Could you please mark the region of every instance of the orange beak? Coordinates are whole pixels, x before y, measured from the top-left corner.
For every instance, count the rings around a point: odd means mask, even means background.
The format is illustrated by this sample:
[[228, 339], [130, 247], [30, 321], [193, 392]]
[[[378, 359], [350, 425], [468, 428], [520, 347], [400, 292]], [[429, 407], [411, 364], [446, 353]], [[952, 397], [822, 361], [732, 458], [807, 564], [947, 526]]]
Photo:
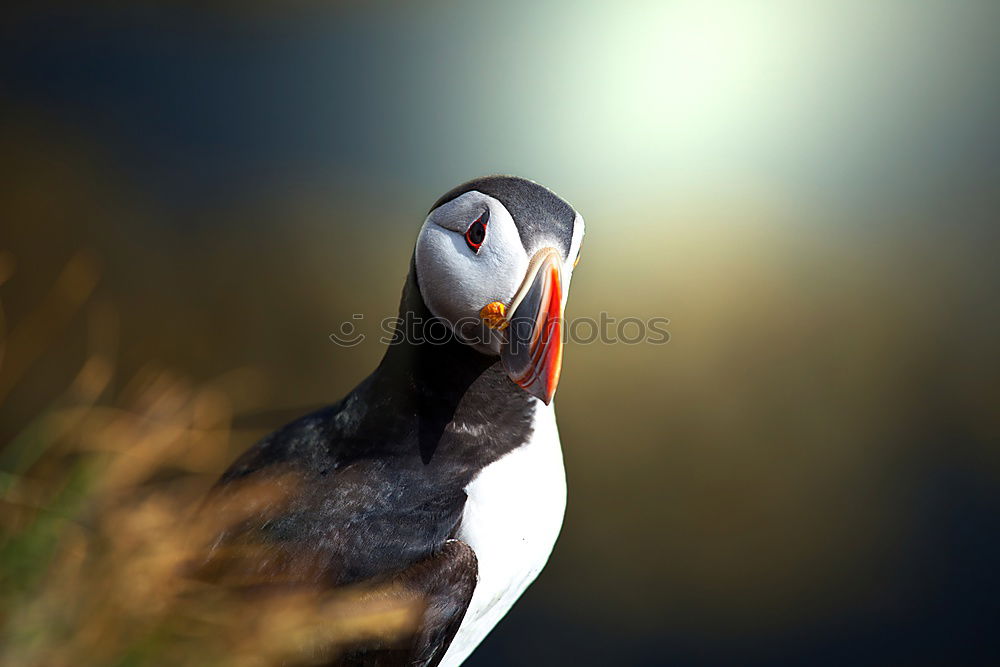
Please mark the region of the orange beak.
[[563, 323], [563, 304], [561, 278], [561, 258], [554, 248], [543, 248], [532, 258], [523, 283], [507, 311], [508, 326], [503, 331], [505, 337], [500, 356], [505, 369], [511, 379], [529, 393], [549, 405], [557, 388], [561, 367]]

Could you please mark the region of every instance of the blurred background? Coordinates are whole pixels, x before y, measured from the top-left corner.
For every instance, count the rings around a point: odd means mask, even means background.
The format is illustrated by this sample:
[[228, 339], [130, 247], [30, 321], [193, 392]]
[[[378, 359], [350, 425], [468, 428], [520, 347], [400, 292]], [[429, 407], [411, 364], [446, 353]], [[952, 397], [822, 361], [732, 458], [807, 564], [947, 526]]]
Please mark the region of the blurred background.
[[[1000, 423], [997, 228], [1000, 190], [1000, 4], [986, 1], [514, 2], [34, 3], [4, 7], [0, 22], [0, 352], [0, 664], [224, 664], [187, 635], [182, 648], [164, 648], [174, 598], [149, 584], [173, 562], [156, 556], [186, 510], [237, 453], [280, 424], [351, 389], [381, 358], [376, 322], [395, 313], [415, 235], [431, 202], [458, 182], [487, 173], [520, 174], [553, 188], [585, 215], [589, 228], [567, 316], [668, 317], [668, 345], [568, 345], [557, 405], [570, 489], [567, 521], [548, 568], [467, 664], [690, 665], [996, 664], [1000, 657]], [[366, 342], [346, 350], [327, 338], [358, 312]]]

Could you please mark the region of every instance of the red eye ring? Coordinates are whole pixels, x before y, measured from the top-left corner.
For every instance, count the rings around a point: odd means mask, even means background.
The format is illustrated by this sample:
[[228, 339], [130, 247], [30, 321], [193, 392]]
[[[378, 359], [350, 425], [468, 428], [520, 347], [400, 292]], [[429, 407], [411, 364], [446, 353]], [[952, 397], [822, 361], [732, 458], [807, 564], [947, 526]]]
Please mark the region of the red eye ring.
[[465, 239], [470, 249], [477, 254], [486, 237], [487, 225], [489, 217], [488, 209], [477, 219], [470, 225], [465, 234]]

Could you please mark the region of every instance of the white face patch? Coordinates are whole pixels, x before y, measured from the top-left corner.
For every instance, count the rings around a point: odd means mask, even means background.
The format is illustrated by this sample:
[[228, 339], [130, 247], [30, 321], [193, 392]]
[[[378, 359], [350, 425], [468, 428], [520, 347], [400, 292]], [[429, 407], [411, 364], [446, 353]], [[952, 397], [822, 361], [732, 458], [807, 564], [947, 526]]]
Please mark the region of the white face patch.
[[[418, 236], [415, 254], [416, 268], [421, 293], [432, 314], [447, 321], [453, 330], [460, 331], [461, 325], [478, 321], [480, 308], [494, 301], [509, 303], [519, 287], [527, 270], [529, 258], [523, 247], [515, 224], [509, 212], [498, 200], [476, 191], [470, 191], [434, 210], [425, 221]], [[485, 237], [477, 253], [466, 243], [465, 232], [488, 208], [489, 214]]]
[[[542, 247], [525, 249], [511, 214], [501, 202], [474, 189], [433, 210], [422, 225], [416, 244], [415, 258], [418, 281], [423, 299], [433, 315], [443, 319], [460, 337], [465, 326], [478, 325], [480, 309], [496, 300], [507, 305], [513, 299], [525, 277], [531, 257]], [[563, 306], [565, 307], [574, 266], [579, 254], [585, 229], [583, 217], [577, 214], [574, 221], [573, 234], [568, 255], [563, 262], [562, 277]], [[489, 214], [485, 237], [477, 252], [466, 242], [465, 235], [470, 226], [488, 210]], [[490, 345], [473, 345], [481, 352], [499, 354], [499, 338], [494, 336]]]
[[585, 231], [585, 223], [583, 217], [577, 212], [574, 222], [572, 239], [569, 254], [564, 264], [562, 273], [563, 279], [563, 307], [565, 308], [569, 293], [569, 289], [574, 268], [581, 251], [582, 242]]

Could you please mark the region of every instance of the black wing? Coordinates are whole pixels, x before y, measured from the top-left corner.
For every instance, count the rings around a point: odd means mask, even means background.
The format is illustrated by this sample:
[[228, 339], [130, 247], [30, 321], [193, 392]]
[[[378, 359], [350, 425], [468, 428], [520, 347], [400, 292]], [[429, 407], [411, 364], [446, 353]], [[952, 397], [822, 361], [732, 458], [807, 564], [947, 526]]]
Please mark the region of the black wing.
[[337, 405], [297, 420], [261, 441], [239, 458], [222, 477], [208, 500], [212, 512], [221, 517], [236, 517], [220, 529], [206, 563], [207, 571], [238, 578], [343, 585], [398, 572], [436, 553], [457, 529], [466, 499], [463, 488], [433, 481], [416, 455], [410, 463], [400, 457], [350, 457], [353, 443], [341, 438], [337, 428]]
[[257, 589], [287, 586], [329, 590], [352, 583], [382, 591], [386, 585], [425, 606], [414, 633], [386, 644], [381, 640], [350, 646], [334, 665], [437, 665], [458, 629], [475, 588], [478, 569], [475, 554], [468, 545], [453, 538], [467, 497], [462, 489], [430, 482], [418, 455], [409, 466], [399, 458], [349, 456], [352, 443], [344, 441], [336, 425], [337, 405], [297, 420], [259, 442], [235, 462], [212, 491], [202, 512], [215, 522], [206, 557], [194, 567], [194, 576], [239, 589]]
[[416, 596], [425, 603], [422, 619], [415, 632], [403, 641], [390, 646], [371, 645], [354, 647], [339, 658], [333, 665], [346, 667], [435, 666], [439, 664], [451, 643], [466, 613], [477, 582], [478, 568], [476, 556], [469, 545], [459, 540], [451, 539], [446, 542], [438, 553], [407, 568], [394, 577], [393, 583], [401, 587], [405, 593]]

